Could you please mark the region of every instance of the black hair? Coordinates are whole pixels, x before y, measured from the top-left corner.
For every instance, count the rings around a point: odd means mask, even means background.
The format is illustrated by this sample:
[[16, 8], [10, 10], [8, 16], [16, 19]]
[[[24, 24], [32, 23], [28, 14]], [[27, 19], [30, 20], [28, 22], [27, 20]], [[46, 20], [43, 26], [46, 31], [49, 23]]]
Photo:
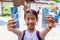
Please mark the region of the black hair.
[[35, 15], [36, 19], [38, 19], [38, 14], [35, 10], [31, 9], [30, 9], [26, 11], [24, 15], [24, 19], [26, 16], [26, 14], [31, 13], [34, 15]]

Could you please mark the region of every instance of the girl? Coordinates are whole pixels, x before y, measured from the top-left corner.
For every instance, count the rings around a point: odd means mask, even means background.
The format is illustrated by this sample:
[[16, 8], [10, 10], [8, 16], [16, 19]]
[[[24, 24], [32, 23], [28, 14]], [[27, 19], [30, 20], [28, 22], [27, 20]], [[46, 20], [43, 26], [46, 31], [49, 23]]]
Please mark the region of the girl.
[[52, 28], [54, 24], [54, 20], [52, 15], [48, 15], [47, 18], [48, 23], [48, 27], [44, 29], [41, 33], [35, 29], [36, 22], [38, 21], [38, 15], [36, 11], [31, 9], [30, 9], [28, 10], [27, 10], [24, 16], [24, 20], [25, 20], [27, 26], [27, 30], [26, 30], [22, 32], [16, 29], [15, 30], [16, 23], [13, 19], [9, 20], [7, 26], [8, 30], [13, 32], [14, 33], [18, 36], [19, 40], [44, 40], [44, 39], [46, 35]]

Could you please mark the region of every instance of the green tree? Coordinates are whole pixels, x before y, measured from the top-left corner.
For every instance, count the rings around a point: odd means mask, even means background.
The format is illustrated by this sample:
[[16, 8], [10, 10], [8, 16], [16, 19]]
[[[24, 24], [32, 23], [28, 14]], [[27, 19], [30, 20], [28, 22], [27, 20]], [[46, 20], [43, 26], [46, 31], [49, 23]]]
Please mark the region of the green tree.
[[58, 0], [54, 0], [52, 1], [59, 2], [59, 0]]

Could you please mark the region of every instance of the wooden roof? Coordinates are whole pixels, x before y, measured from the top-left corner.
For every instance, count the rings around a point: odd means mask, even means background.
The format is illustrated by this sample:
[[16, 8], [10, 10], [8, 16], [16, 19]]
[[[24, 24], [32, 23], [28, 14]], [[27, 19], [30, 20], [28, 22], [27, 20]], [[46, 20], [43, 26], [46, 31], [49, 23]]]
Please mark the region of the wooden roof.
[[12, 1], [6, 0], [0, 0], [2, 2], [13, 2], [14, 7], [15, 6], [19, 6], [23, 4], [24, 4], [24, 0], [10, 0]]
[[13, 0], [14, 7], [15, 6], [19, 6], [23, 4], [24, 4], [24, 0], [19, 0], [15, 1]]

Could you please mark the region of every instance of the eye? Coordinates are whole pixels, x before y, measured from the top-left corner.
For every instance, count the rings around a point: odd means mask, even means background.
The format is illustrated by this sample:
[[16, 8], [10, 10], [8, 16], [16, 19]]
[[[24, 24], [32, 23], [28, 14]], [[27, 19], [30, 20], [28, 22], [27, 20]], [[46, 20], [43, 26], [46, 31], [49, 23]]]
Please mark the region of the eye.
[[27, 20], [30, 20], [30, 18], [27, 18]]

